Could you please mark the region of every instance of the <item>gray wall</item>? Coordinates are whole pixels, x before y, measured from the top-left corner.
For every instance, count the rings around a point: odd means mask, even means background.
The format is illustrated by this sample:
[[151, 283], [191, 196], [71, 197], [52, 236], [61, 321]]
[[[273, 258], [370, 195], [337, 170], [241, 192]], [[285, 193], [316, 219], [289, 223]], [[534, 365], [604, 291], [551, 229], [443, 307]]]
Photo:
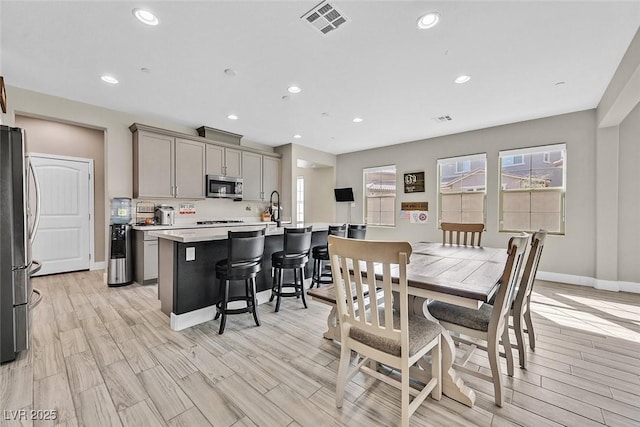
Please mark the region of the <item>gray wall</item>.
[[640, 158], [640, 104], [638, 104], [619, 126], [619, 182], [618, 225], [620, 238], [618, 244], [618, 281], [640, 282], [640, 180], [639, 176]]
[[[510, 234], [498, 232], [498, 185], [499, 171], [498, 154], [500, 150], [560, 143], [567, 143], [567, 153], [566, 232], [564, 236], [549, 236], [540, 268], [544, 271], [591, 277], [595, 277], [595, 241], [594, 237], [595, 221], [595, 168], [596, 114], [595, 110], [579, 112], [408, 143], [360, 152], [339, 155], [337, 161], [337, 186], [353, 186], [357, 202], [352, 215], [352, 223], [363, 222], [363, 208], [362, 168], [393, 164], [397, 167], [398, 196], [395, 204], [398, 212], [402, 201], [427, 201], [429, 205], [429, 220], [427, 224], [412, 224], [405, 220], [397, 220], [396, 228], [368, 227], [367, 239], [402, 239], [410, 241], [428, 240], [437, 241], [441, 239], [441, 232], [437, 227], [437, 159], [468, 154], [487, 153], [487, 210], [486, 232], [483, 238], [483, 245], [505, 248]], [[426, 193], [403, 194], [402, 177], [404, 172], [425, 170]], [[346, 214], [337, 209], [336, 216], [338, 221], [346, 221]]]

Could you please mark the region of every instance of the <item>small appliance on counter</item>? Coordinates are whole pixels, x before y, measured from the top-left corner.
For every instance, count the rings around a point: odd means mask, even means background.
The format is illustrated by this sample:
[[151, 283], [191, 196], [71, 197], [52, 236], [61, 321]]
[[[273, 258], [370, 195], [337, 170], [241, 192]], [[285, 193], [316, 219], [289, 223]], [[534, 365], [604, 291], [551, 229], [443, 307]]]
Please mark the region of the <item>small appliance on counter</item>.
[[131, 226], [129, 223], [131, 220], [131, 199], [127, 198], [113, 198], [111, 205], [110, 248], [110, 254], [107, 277], [107, 283], [110, 287], [127, 285], [133, 283], [133, 256], [131, 240]]
[[174, 208], [171, 206], [162, 204], [157, 206], [155, 210], [155, 220], [157, 225], [174, 225], [175, 213]]
[[155, 225], [155, 204], [152, 202], [139, 201], [136, 205], [136, 225]]

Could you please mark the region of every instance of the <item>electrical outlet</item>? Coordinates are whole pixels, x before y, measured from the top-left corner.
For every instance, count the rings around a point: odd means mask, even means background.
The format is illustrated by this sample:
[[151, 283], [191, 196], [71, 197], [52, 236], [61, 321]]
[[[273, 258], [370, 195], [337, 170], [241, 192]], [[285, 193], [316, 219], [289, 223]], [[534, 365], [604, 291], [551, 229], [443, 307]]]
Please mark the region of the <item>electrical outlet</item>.
[[187, 247], [186, 250], [186, 261], [195, 261], [196, 258], [195, 247]]
[[351, 205], [352, 208], [355, 208], [356, 207], [356, 203], [354, 202], [352, 202]]

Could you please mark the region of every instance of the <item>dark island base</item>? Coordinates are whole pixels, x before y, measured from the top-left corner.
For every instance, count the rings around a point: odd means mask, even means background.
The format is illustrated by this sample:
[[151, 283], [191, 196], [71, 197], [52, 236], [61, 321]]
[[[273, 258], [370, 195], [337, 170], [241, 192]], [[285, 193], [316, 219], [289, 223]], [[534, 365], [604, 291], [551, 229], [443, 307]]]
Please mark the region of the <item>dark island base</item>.
[[[181, 243], [160, 239], [160, 257], [159, 296], [161, 300], [162, 310], [167, 315], [181, 315], [215, 305], [219, 300], [220, 291], [219, 283], [215, 276], [215, 265], [218, 261], [227, 258], [227, 240], [218, 240], [189, 243]], [[272, 286], [271, 255], [283, 249], [283, 235], [274, 235], [265, 237], [265, 246], [262, 269], [256, 280], [257, 292], [270, 290]], [[312, 246], [327, 244], [327, 230], [312, 232]], [[232, 295], [241, 294], [244, 290], [243, 282], [236, 282], [238, 286], [232, 286]], [[186, 261], [187, 248], [195, 248], [195, 261]], [[305, 271], [307, 279], [312, 276], [313, 262], [311, 256]], [[172, 277], [172, 283], [163, 283], [164, 277]], [[285, 271], [285, 281], [291, 281], [292, 276], [288, 279]]]

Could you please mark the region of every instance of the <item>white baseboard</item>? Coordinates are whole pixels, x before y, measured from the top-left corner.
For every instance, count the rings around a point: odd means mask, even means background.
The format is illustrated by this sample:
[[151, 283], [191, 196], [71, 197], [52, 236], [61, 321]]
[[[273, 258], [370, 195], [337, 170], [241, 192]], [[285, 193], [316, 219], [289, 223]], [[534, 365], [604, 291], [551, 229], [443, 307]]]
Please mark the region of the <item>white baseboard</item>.
[[635, 293], [640, 293], [640, 283], [617, 281], [611, 281], [589, 277], [557, 273], [538, 271], [535, 278], [542, 280], [591, 287], [601, 290], [605, 290], [617, 292], [621, 291]]
[[90, 265], [90, 271], [105, 269], [107, 265], [105, 260], [101, 262], [92, 262]]
[[206, 307], [183, 314], [177, 315], [172, 312], [170, 318], [170, 326], [172, 330], [179, 331], [208, 321], [214, 318], [216, 311], [215, 305]]

